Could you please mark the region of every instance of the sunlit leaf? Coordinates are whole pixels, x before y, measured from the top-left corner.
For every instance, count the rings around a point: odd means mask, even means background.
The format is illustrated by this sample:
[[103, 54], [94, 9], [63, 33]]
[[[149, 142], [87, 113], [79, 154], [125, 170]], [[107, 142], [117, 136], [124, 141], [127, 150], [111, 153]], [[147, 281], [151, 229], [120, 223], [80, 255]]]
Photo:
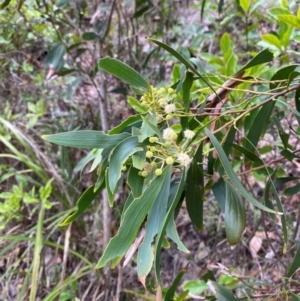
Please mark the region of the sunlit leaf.
[[245, 14], [246, 13], [250, 10], [249, 9], [251, 4], [251, 0], [239, 0], [239, 3], [242, 8]]
[[282, 46], [280, 41], [278, 37], [276, 35], [272, 34], [263, 34], [265, 35], [261, 35], [261, 39], [265, 42], [269, 43], [269, 44], [274, 46], [278, 48], [281, 52], [281, 46]]
[[283, 21], [289, 24], [290, 24], [298, 29], [300, 29], [300, 19], [293, 15], [287, 14], [285, 15], [277, 15], [277, 17], [278, 19]]

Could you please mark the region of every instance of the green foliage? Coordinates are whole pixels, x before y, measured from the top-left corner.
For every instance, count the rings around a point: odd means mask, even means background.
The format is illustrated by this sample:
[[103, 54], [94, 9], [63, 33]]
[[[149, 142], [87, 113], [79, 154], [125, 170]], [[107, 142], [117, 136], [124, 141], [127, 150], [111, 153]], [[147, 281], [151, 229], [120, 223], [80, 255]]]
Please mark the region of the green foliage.
[[[1, 165], [1, 182], [9, 183], [11, 191], [0, 192], [0, 219], [3, 230], [11, 223], [24, 221], [24, 207], [28, 208], [30, 217], [36, 216], [37, 226], [19, 239], [34, 243], [33, 261], [31, 267], [29, 300], [36, 300], [38, 291], [38, 281], [43, 245], [48, 243], [43, 233], [52, 228], [44, 220], [56, 197], [62, 200], [62, 212], [51, 225], [68, 226], [68, 235], [72, 225], [80, 225], [79, 230], [89, 228], [88, 222], [80, 223], [93, 202], [101, 192], [107, 191], [109, 205], [120, 211], [120, 224], [116, 233], [100, 256], [96, 268], [102, 268], [110, 262], [112, 267], [132, 258], [131, 250], [137, 248], [137, 274], [144, 287], [154, 268], [158, 300], [184, 300], [195, 294], [204, 294], [212, 300], [239, 300], [236, 295], [244, 299], [256, 289], [226, 270], [218, 281], [210, 270], [199, 280], [187, 281], [181, 288], [180, 282], [188, 267], [181, 270], [169, 288], [163, 290], [161, 276], [161, 251], [173, 241], [180, 251], [188, 253], [176, 229], [176, 220], [181, 209], [186, 207], [189, 218], [198, 231], [205, 230], [214, 198], [224, 213], [223, 227], [229, 244], [236, 245], [242, 240], [247, 216], [256, 216], [261, 212], [268, 212], [260, 219], [280, 224], [282, 231], [282, 253], [286, 253], [293, 241], [289, 232], [289, 222], [279, 187], [290, 184], [281, 191], [286, 197], [300, 192], [299, 178], [290, 176], [283, 163], [299, 159], [293, 138], [299, 139], [299, 131], [291, 121], [289, 130], [283, 120], [294, 117], [300, 125], [299, 84], [299, 65], [294, 62], [298, 55], [291, 45], [298, 39], [300, 9], [296, 12], [284, 1], [277, 7], [268, 8], [266, 13], [262, 1], [239, 0], [224, 6], [224, 1], [196, 1], [204, 18], [206, 9], [218, 9], [220, 20], [209, 19], [212, 30], [203, 32], [195, 25], [184, 30], [192, 34], [189, 47], [182, 47], [186, 32], [181, 28], [172, 37], [165, 33], [165, 20], [175, 20], [172, 7], [167, 0], [156, 6], [152, 1], [136, 1], [128, 20], [113, 21], [115, 16], [126, 17], [122, 10], [129, 7], [131, 3], [101, 3], [87, 26], [83, 24], [92, 7], [86, 0], [79, 3], [65, 0], [49, 3], [10, 0], [2, 3], [0, 12], [1, 24], [6, 24], [0, 31], [0, 43], [6, 54], [0, 57], [2, 86], [11, 87], [5, 96], [24, 100], [24, 110], [17, 115], [7, 104], [0, 120], [0, 140], [5, 150], [0, 156], [7, 161]], [[74, 296], [80, 278], [87, 274], [92, 264], [77, 253], [84, 266], [77, 274], [66, 277], [63, 266], [61, 280], [43, 300], [66, 300]], [[110, 92], [120, 94], [113, 102], [119, 105], [125, 95], [129, 106], [137, 113], [124, 121], [116, 120], [105, 122], [105, 106], [108, 98], [107, 81], [109, 74], [124, 83], [114, 79], [109, 82]], [[89, 175], [88, 185], [74, 183], [74, 159], [83, 155], [61, 146], [92, 150], [78, 164], [75, 170], [82, 173], [86, 166], [97, 176]], [[27, 57], [16, 58], [10, 54], [24, 52], [35, 40], [41, 40], [46, 46], [47, 54], [41, 65], [40, 57], [33, 62]], [[95, 104], [78, 106], [75, 100], [83, 84], [91, 87], [99, 99], [100, 112], [94, 113]], [[136, 37], [138, 22], [153, 24], [152, 33], [142, 45], [127, 36]], [[22, 132], [23, 128], [30, 133], [35, 132], [45, 140], [59, 146], [42, 145], [49, 157]], [[59, 98], [73, 99], [67, 117], [56, 118], [52, 113], [60, 110]], [[19, 76], [21, 70], [22, 88], [30, 78], [32, 86], [30, 94], [24, 87], [15, 95], [10, 83]], [[250, 175], [265, 185], [263, 197], [252, 193], [252, 187], [246, 176]], [[164, 60], [174, 62], [171, 82], [166, 84], [162, 82]], [[299, 266], [299, 249], [286, 273], [287, 285]], [[51, 97], [42, 76], [44, 66], [47, 71], [46, 80], [57, 80]], [[91, 112], [85, 123], [73, 117], [73, 113], [85, 115], [89, 108]], [[70, 197], [71, 185], [79, 186], [72, 190], [84, 191], [73, 208], [77, 192]], [[264, 147], [261, 142], [266, 133], [274, 138]], [[297, 300], [295, 293], [282, 290], [282, 294]], [[159, 63], [159, 71], [150, 70], [156, 59]], [[64, 261], [68, 251], [68, 238], [66, 234]], [[258, 24], [268, 24], [263, 32], [257, 28]], [[50, 111], [52, 117], [47, 123], [43, 119]], [[11, 162], [22, 165], [17, 172]], [[145, 43], [150, 43], [150, 51], [145, 53]], [[24, 126], [16, 127], [14, 123], [20, 120]], [[124, 203], [117, 201], [119, 195], [124, 196]], [[9, 21], [5, 15], [9, 11], [13, 16]], [[274, 154], [281, 154], [273, 160], [268, 160]], [[12, 14], [15, 5], [19, 14]], [[117, 31], [118, 39], [110, 38]], [[110, 112], [115, 117], [115, 106]], [[97, 12], [104, 13], [99, 19]], [[55, 160], [55, 169], [50, 161]], [[7, 81], [6, 74], [12, 74]]]

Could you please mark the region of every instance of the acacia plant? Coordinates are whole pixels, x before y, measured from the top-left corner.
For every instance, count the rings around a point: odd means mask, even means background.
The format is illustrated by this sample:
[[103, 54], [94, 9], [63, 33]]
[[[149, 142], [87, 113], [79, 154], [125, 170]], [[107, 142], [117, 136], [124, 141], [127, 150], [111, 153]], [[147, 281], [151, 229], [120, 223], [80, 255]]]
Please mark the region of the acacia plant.
[[[131, 258], [129, 249], [138, 245], [134, 242], [137, 237], [142, 235], [143, 239], [138, 248], [137, 259], [137, 270], [139, 279], [145, 284], [145, 278], [154, 266], [158, 289], [157, 294], [161, 294], [160, 263], [160, 252], [168, 239], [173, 240], [181, 251], [188, 252], [177, 234], [175, 223], [178, 211], [184, 199], [191, 221], [200, 232], [203, 228], [203, 207], [208, 193], [212, 190], [219, 204], [225, 210], [225, 227], [228, 242], [233, 245], [239, 242], [245, 226], [245, 200], [262, 210], [267, 211], [273, 220], [280, 219], [283, 231], [284, 241], [283, 253], [287, 250], [288, 238], [285, 217], [280, 199], [275, 187], [274, 180], [277, 176], [277, 169], [266, 164], [262, 158], [257, 147], [260, 136], [264, 134], [270, 125], [270, 117], [277, 100], [285, 105], [299, 118], [300, 113], [279, 98], [290, 93], [299, 93], [300, 85], [294, 80], [298, 73], [294, 74], [295, 68], [286, 67], [279, 70], [268, 80], [259, 79], [268, 72], [268, 65], [273, 59], [273, 53], [266, 49], [258, 53], [246, 64], [238, 70], [219, 88], [214, 76], [201, 71], [200, 61], [194, 58], [190, 62], [169, 46], [151, 38], [147, 39], [165, 49], [182, 63], [178, 80], [170, 85], [163, 87], [152, 87], [150, 79], [147, 80], [130, 67], [115, 59], [107, 57], [99, 60], [99, 68], [117, 77], [127, 83], [138, 97], [128, 97], [128, 103], [137, 113], [121, 123], [106, 134], [100, 131], [76, 131], [44, 136], [46, 140], [60, 145], [91, 149], [91, 160], [96, 160], [98, 164], [98, 178], [96, 183], [85, 191], [77, 203], [76, 212], [67, 218], [62, 225], [67, 225], [80, 216], [101, 190], [106, 189], [112, 207], [115, 196], [125, 177], [129, 192], [123, 207], [120, 226], [116, 235], [110, 241], [96, 266], [100, 269], [110, 262], [113, 267]], [[257, 199], [245, 189], [231, 163], [230, 158], [232, 149], [243, 155], [243, 164], [249, 174], [258, 170], [263, 170], [268, 178], [264, 200]], [[285, 133], [277, 123], [286, 153], [293, 154], [285, 140]], [[240, 146], [235, 143], [235, 134], [242, 131], [246, 133]], [[224, 288], [211, 281], [216, 294], [222, 294]], [[269, 91], [257, 92], [256, 86], [266, 87], [268, 81]], [[245, 121], [248, 117], [252, 119], [252, 125], [246, 130]], [[219, 175], [217, 181], [215, 175]]]
[[[113, 207], [115, 196], [125, 179], [129, 192], [123, 207], [120, 224], [117, 234], [111, 239], [95, 268], [101, 268], [110, 262], [112, 267], [128, 262], [137, 248], [137, 271], [139, 279], [144, 283], [153, 266], [157, 283], [157, 298], [161, 301], [160, 253], [162, 248], [168, 246], [168, 240], [173, 240], [181, 252], [189, 252], [180, 239], [176, 229], [175, 221], [184, 200], [192, 223], [199, 231], [203, 230], [204, 204], [212, 191], [220, 206], [225, 211], [225, 227], [228, 242], [232, 245], [237, 244], [241, 238], [246, 222], [246, 207], [250, 210], [254, 206], [268, 213], [270, 219], [281, 223], [283, 236], [283, 252], [287, 251], [289, 238], [283, 206], [276, 189], [275, 180], [283, 175], [278, 166], [278, 162], [265, 162], [260, 152], [259, 139], [269, 130], [277, 127], [281, 141], [280, 147], [283, 161], [296, 157], [296, 152], [288, 142], [289, 135], [284, 130], [275, 116], [271, 123], [271, 116], [276, 104], [289, 109], [300, 122], [299, 103], [300, 84], [296, 80], [299, 74], [297, 65], [290, 65], [274, 71], [268, 66], [274, 59], [273, 53], [267, 49], [253, 55], [245, 65], [239, 66], [228, 34], [224, 34], [221, 40], [221, 47], [227, 67], [223, 76], [204, 72], [200, 60], [193, 58], [188, 60], [170, 46], [151, 38], [147, 39], [173, 55], [181, 64], [173, 68], [173, 81], [169, 86], [152, 87], [150, 78], [146, 79], [127, 65], [115, 59], [107, 57], [100, 59], [98, 67], [122, 80], [130, 86], [136, 97], [128, 96], [128, 104], [136, 111], [136, 115], [131, 116], [106, 134], [101, 131], [83, 130], [44, 136], [45, 140], [64, 146], [92, 149], [88, 159], [98, 165], [96, 183], [85, 191], [77, 202], [76, 211], [65, 220], [62, 225], [66, 225], [78, 218], [101, 191], [106, 189], [111, 207]], [[263, 198], [256, 198], [243, 186], [241, 174], [253, 174], [258, 171], [264, 176], [266, 186]], [[225, 300], [238, 300], [232, 293], [208, 277], [210, 286], [216, 297]], [[165, 295], [165, 300], [173, 300], [176, 286], [183, 273], [180, 273]], [[296, 94], [296, 109], [283, 100], [286, 96]], [[291, 277], [297, 268], [296, 259], [287, 272], [287, 277]], [[239, 172], [235, 165], [235, 159], [243, 166], [243, 173]], [[178, 300], [182, 300], [188, 294], [184, 291]], [[237, 134], [242, 134], [243, 138], [238, 141]]]

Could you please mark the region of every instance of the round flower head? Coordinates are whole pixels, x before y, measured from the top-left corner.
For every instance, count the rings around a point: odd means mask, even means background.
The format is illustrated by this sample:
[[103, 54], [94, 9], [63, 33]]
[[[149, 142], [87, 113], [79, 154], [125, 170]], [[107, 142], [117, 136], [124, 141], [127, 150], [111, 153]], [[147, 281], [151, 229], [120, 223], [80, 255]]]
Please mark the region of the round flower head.
[[168, 88], [168, 92], [169, 94], [173, 94], [174, 93], [174, 89], [172, 88]]
[[158, 104], [162, 107], [166, 106], [168, 103], [168, 99], [164, 98], [160, 98], [158, 101]]
[[167, 159], [166, 157], [166, 162], [169, 166], [170, 165], [174, 163], [174, 159], [172, 157], [168, 157]]
[[195, 133], [193, 131], [189, 130], [185, 130], [184, 133], [184, 137], [188, 139], [192, 139], [195, 135]]
[[174, 104], [169, 104], [165, 106], [165, 113], [169, 114], [174, 112], [175, 110], [176, 109]]
[[170, 128], [166, 128], [163, 132], [163, 139], [167, 141], [171, 141], [173, 140], [172, 136], [173, 138], [175, 133], [176, 136], [176, 134], [174, 130]]
[[182, 165], [187, 166], [191, 163], [192, 159], [185, 153], [180, 153], [177, 158], [177, 161]]

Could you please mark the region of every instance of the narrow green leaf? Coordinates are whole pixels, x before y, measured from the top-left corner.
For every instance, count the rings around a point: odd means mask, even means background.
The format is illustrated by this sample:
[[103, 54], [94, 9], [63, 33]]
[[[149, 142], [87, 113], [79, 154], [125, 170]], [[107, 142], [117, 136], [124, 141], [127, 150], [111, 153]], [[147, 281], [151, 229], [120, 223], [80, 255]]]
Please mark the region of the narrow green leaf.
[[105, 179], [105, 177], [106, 169], [107, 169], [109, 165], [109, 161], [108, 160], [110, 155], [111, 149], [104, 149], [102, 152], [102, 160], [100, 164], [98, 165], [97, 172], [98, 177], [96, 182], [95, 185], [94, 191], [96, 191], [102, 184]]
[[292, 65], [286, 66], [276, 71], [276, 73], [272, 76], [271, 80], [270, 89], [274, 89], [281, 86], [285, 87], [290, 78], [291, 75], [300, 65], [294, 64]]
[[187, 174], [186, 187], [185, 193], [187, 210], [190, 218], [192, 222], [198, 231], [203, 231], [203, 213], [204, 191], [204, 177], [202, 161], [202, 154], [203, 142], [199, 147], [194, 157]]
[[189, 112], [190, 108], [190, 92], [193, 82], [193, 73], [189, 71], [186, 71], [185, 74], [185, 78], [182, 84], [183, 101], [184, 103], [185, 112]]
[[212, 90], [215, 94], [216, 92], [207, 80], [198, 72], [196, 68], [194, 68], [192, 64], [187, 60], [179, 53], [175, 50], [169, 46], [159, 41], [149, 37], [147, 39], [158, 45], [160, 47], [164, 49], [174, 56], [176, 58], [188, 68], [201, 78]]
[[133, 167], [138, 169], [141, 170], [143, 169], [146, 161], [146, 154], [147, 150], [145, 146], [142, 150], [137, 152], [132, 155], [132, 161]]
[[214, 293], [218, 301], [242, 301], [236, 297], [232, 292], [216, 282], [209, 280], [207, 283], [212, 292]]
[[292, 181], [299, 180], [300, 178], [298, 177], [290, 176], [292, 177], [284, 177], [276, 178], [274, 184], [277, 189], [281, 189], [284, 184], [289, 182]]
[[250, 202], [255, 206], [267, 212], [278, 213], [268, 208], [259, 202], [251, 195], [250, 195], [242, 185], [238, 178], [234, 172], [226, 155], [220, 144], [213, 134], [207, 129], [205, 129], [205, 131], [207, 135], [210, 139], [217, 152], [224, 169], [232, 182], [241, 194], [243, 196]]
[[137, 88], [141, 88], [147, 90], [148, 88], [148, 84], [145, 78], [143, 77], [137, 72], [133, 69], [127, 65], [116, 59], [106, 57], [99, 60], [99, 65], [98, 63], [99, 68], [111, 74], [132, 86]]
[[171, 239], [176, 245], [178, 250], [185, 253], [190, 253], [189, 250], [188, 250], [180, 239], [180, 237], [179, 237], [175, 222], [174, 217], [170, 219], [168, 224], [166, 228], [166, 233], [167, 237]]
[[119, 143], [130, 136], [128, 133], [124, 133], [116, 135], [111, 136], [104, 134], [102, 131], [85, 130], [81, 131], [77, 131], [67, 132], [50, 135], [46, 135], [42, 136], [43, 139], [52, 143], [64, 146], [80, 148], [92, 149], [97, 148], [109, 149], [115, 147]]
[[190, 61], [196, 66], [198, 71], [200, 72], [201, 71], [203, 73], [205, 73], [205, 70], [200, 60], [200, 59], [192, 57], [191, 59], [190, 57]]
[[[109, 206], [112, 208], [114, 203], [115, 195], [110, 189], [108, 174], [109, 173], [109, 169], [108, 167], [105, 171], [105, 181], [106, 191], [108, 199]], [[117, 185], [116, 187], [118, 187], [118, 182]]]
[[149, 213], [147, 218], [147, 222], [145, 228], [145, 236], [143, 242], [140, 247], [138, 251], [137, 262], [137, 270], [139, 278], [148, 275], [152, 267], [154, 255], [153, 256], [152, 244], [154, 237], [158, 232], [160, 228], [166, 214], [170, 187], [171, 175], [170, 171], [165, 178], [161, 189], [158, 194], [156, 199]]
[[[295, 105], [296, 109], [300, 116], [300, 89], [297, 89], [295, 93]], [[300, 117], [296, 115], [296, 119], [297, 119], [299, 126], [300, 124]]]
[[294, 159], [299, 159], [299, 156], [298, 156], [289, 150], [288, 149], [284, 149], [280, 151], [280, 154], [286, 158], [287, 160], [292, 161]]
[[75, 213], [73, 213], [66, 218], [59, 226], [66, 226], [72, 222], [80, 216], [88, 207], [91, 203], [99, 194], [104, 187], [104, 182], [95, 192], [94, 189], [94, 185], [85, 190], [85, 191], [81, 196], [76, 204], [77, 209]]
[[187, 270], [187, 266], [181, 270], [178, 274], [169, 288], [166, 293], [164, 300], [167, 301], [174, 301], [175, 294], [178, 287], [182, 278], [186, 272]]
[[289, 147], [288, 141], [289, 139], [289, 135], [285, 132], [280, 123], [277, 117], [273, 116], [272, 119], [276, 126], [278, 130], [279, 134], [280, 137], [283, 144], [286, 149]]
[[116, 236], [111, 239], [103, 254], [100, 259], [95, 268], [100, 268], [106, 265], [109, 261], [114, 259], [123, 257], [136, 237], [138, 231], [144, 220], [146, 216], [149, 212], [161, 189], [163, 184], [165, 183], [165, 179], [170, 177], [171, 170], [171, 166], [166, 167], [161, 176], [154, 178], [150, 183], [148, 187], [140, 197], [134, 199], [125, 212], [122, 224], [120, 226]]
[[139, 171], [139, 170], [133, 167], [131, 167], [128, 174], [128, 184], [135, 199], [141, 196], [143, 189], [144, 178], [138, 175]]
[[287, 276], [285, 277], [290, 278], [291, 278], [300, 267], [300, 245], [298, 245], [297, 251], [294, 258], [292, 263], [287, 272]]
[[271, 102], [266, 104], [261, 108], [256, 116], [248, 133], [246, 137], [245, 144], [245, 148], [250, 152], [255, 152], [255, 149], [260, 138], [265, 132], [268, 125], [270, 121], [270, 117], [274, 108], [275, 104], [275, 100]]
[[222, 210], [225, 211], [226, 195], [226, 184], [223, 178], [221, 176], [218, 181], [213, 185], [212, 189], [214, 196]]
[[293, 111], [293, 113], [296, 117], [300, 117], [300, 112], [299, 112], [292, 107], [292, 106], [285, 102], [280, 100], [281, 99], [277, 99], [277, 103], [278, 102], [282, 104], [288, 108], [292, 113]]
[[[285, 213], [280, 216], [281, 220], [281, 224], [284, 238], [284, 243], [283, 254], [285, 254], [287, 250], [288, 242], [288, 231], [287, 226]], [[275, 198], [277, 207], [280, 212], [284, 212], [284, 209], [281, 201], [278, 194], [272, 178], [271, 176], [271, 189]], [[274, 177], [275, 177], [275, 174], [276, 170], [274, 173]], [[300, 192], [300, 189], [299, 190]]]
[[202, 2], [201, 9], [200, 18], [201, 16], [201, 21], [202, 21], [204, 13], [204, 11], [206, 0], [203, 0]]
[[233, 144], [232, 147], [242, 154], [246, 156], [245, 157], [253, 162], [254, 162], [258, 165], [264, 165], [264, 163], [254, 152], [250, 151], [247, 149], [239, 145], [235, 144]]
[[[109, 162], [109, 168], [108, 175], [109, 187], [111, 192], [114, 193], [118, 182], [121, 176], [121, 172], [123, 163], [127, 160], [127, 158], [136, 152], [141, 151], [143, 151], [143, 149], [140, 145], [138, 141], [137, 137], [130, 137], [122, 141], [113, 149]], [[114, 137], [116, 136], [112, 136], [110, 137]]]
[[238, 243], [244, 229], [246, 223], [245, 212], [245, 207], [242, 199], [240, 194], [236, 190], [227, 180], [226, 182], [226, 191], [225, 214], [225, 225], [227, 240], [229, 244], [234, 245]]
[[154, 258], [155, 262], [155, 271], [156, 279], [159, 285], [161, 283], [160, 272], [160, 252], [166, 228], [170, 220], [174, 215], [175, 210], [178, 203], [182, 195], [185, 180], [186, 174], [186, 170], [184, 169], [183, 173], [181, 178], [176, 192], [174, 197], [171, 201], [171, 203], [166, 215], [164, 221], [156, 239]]
[[[270, 193], [273, 179], [272, 179], [275, 175], [276, 171], [274, 171], [272, 175], [268, 180], [266, 184], [266, 186], [264, 192], [264, 197], [265, 205], [269, 208], [273, 210], [274, 210], [273, 202], [271, 201], [270, 197]], [[268, 212], [269, 215], [274, 222], [277, 222], [277, 218], [275, 214], [271, 213]]]
[[300, 296], [295, 294], [296, 293], [294, 293], [290, 291], [289, 292], [289, 293], [292, 297], [293, 301], [300, 301]]
[[269, 49], [265, 49], [259, 53], [249, 62], [238, 71], [238, 73], [245, 70], [255, 66], [267, 63], [273, 60], [274, 56], [272, 52], [271, 53]]
[[284, 191], [284, 195], [289, 196], [297, 195], [300, 191], [300, 184], [297, 184], [293, 186], [285, 189]]
[[[139, 115], [134, 115], [127, 118], [127, 119], [117, 126], [111, 130], [109, 131], [109, 135], [113, 135], [117, 134], [121, 132], [126, 132], [130, 133], [131, 131], [131, 127], [134, 126], [138, 126], [141, 121], [141, 116]], [[126, 129], [130, 129], [127, 132], [126, 130]]]

